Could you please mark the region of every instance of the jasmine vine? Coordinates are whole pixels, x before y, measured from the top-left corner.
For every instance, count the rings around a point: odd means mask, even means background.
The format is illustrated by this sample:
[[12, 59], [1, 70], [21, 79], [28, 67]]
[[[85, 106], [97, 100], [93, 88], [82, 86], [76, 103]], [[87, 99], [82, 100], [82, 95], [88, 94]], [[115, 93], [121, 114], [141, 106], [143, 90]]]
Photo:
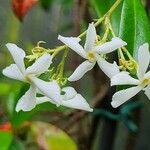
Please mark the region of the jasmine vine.
[[[113, 95], [111, 105], [116, 108], [134, 96], [142, 90], [144, 91], [146, 96], [150, 99], [150, 71], [147, 71], [150, 61], [149, 45], [146, 43], [140, 46], [138, 52], [138, 60], [134, 59], [129, 52], [126, 47], [127, 43], [120, 38], [116, 36], [113, 30], [110, 19], [111, 16], [114, 11], [121, 2], [121, 0], [117, 0], [107, 13], [96, 21], [89, 24], [88, 29], [77, 37], [66, 37], [59, 35], [58, 38], [64, 45], [52, 49], [43, 47], [40, 45], [46, 43], [42, 41], [38, 42], [37, 46], [32, 49], [32, 54], [27, 56], [26, 56], [24, 51], [16, 45], [11, 43], [6, 44], [7, 47], [14, 60], [15, 63], [7, 67], [2, 71], [4, 75], [10, 78], [28, 83], [30, 86], [29, 90], [20, 98], [17, 104], [16, 109], [17, 112], [21, 110], [25, 111], [29, 111], [33, 109], [36, 105], [46, 102], [50, 102], [59, 106], [61, 105], [72, 108], [79, 109], [91, 112], [93, 110], [87, 102], [85, 98], [80, 94], [72, 87], [66, 86], [67, 82], [77, 81], [83, 77], [85, 73], [91, 70], [95, 65], [97, 63], [100, 69], [109, 77], [111, 82], [111, 86], [122, 85], [132, 85], [134, 86], [117, 92]], [[66, 58], [68, 57], [68, 50], [70, 49], [82, 57], [85, 61], [77, 67], [70, 77], [66, 77], [64, 75]], [[63, 56], [57, 67], [52, 69], [50, 79], [47, 81], [41, 79], [40, 75], [51, 71], [49, 69], [53, 63], [54, 60], [60, 52], [63, 52]], [[115, 51], [119, 52], [118, 53], [119, 63], [115, 62], [111, 63], [107, 61], [108, 54]], [[96, 33], [96, 27], [102, 24], [105, 26], [105, 33], [101, 36]], [[34, 63], [31, 66], [25, 67], [24, 59], [26, 59]], [[84, 47], [79, 43], [85, 35], [86, 37]], [[110, 40], [110, 34], [112, 37]], [[40, 93], [42, 96], [38, 96]]]

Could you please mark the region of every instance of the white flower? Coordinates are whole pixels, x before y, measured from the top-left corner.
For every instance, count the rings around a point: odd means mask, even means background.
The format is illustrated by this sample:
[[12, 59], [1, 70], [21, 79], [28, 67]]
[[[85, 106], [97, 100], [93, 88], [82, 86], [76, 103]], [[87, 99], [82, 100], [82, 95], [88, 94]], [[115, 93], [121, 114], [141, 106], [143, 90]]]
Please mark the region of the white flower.
[[148, 68], [150, 61], [149, 45], [146, 43], [139, 47], [138, 54], [138, 64], [139, 66], [137, 71], [137, 75], [138, 79], [136, 79], [130, 76], [129, 73], [124, 71], [112, 77], [111, 81], [111, 85], [135, 85], [134, 87], [128, 88], [124, 90], [119, 91], [114, 94], [112, 98], [112, 103], [111, 101], [112, 106], [116, 108], [117, 107], [124, 103], [128, 100], [133, 97], [142, 90], [144, 90], [146, 95], [150, 100], [150, 71], [146, 72]]
[[[75, 90], [74, 88], [70, 87], [66, 87], [61, 90], [66, 93], [63, 94], [65, 95], [61, 95], [62, 100], [61, 105], [64, 106], [72, 108], [77, 109], [83, 110], [91, 112], [94, 110], [91, 108], [90, 107], [86, 100], [81, 96], [83, 95], [78, 94]], [[54, 104], [58, 104], [56, 102], [51, 99], [47, 98], [49, 97], [43, 96], [45, 97], [41, 97], [37, 98], [37, 99], [36, 103], [39, 104], [40, 104], [44, 102], [50, 102]]]
[[115, 62], [112, 64], [107, 62], [106, 60], [99, 56], [99, 54], [106, 54], [111, 52], [121, 47], [126, 45], [126, 42], [117, 37], [113, 38], [112, 41], [108, 42], [105, 43], [101, 45], [97, 45], [95, 44], [97, 35], [96, 34], [96, 30], [93, 23], [91, 23], [88, 28], [86, 37], [86, 41], [84, 47], [84, 48], [79, 44], [80, 38], [70, 37], [63, 37], [59, 35], [58, 38], [60, 40], [70, 48], [81, 56], [87, 60], [83, 62], [83, 63], [79, 65], [72, 75], [67, 79], [70, 81], [74, 81], [78, 80], [87, 72], [93, 68], [96, 63], [97, 62], [99, 66], [107, 76], [111, 78], [114, 75], [120, 72], [119, 71], [117, 64]]
[[36, 105], [36, 98], [37, 90], [38, 90], [44, 95], [52, 99], [57, 103], [59, 104], [61, 100], [60, 97], [60, 89], [56, 81], [49, 82], [43, 81], [42, 80], [37, 78], [37, 77], [43, 73], [48, 70], [49, 67], [52, 62], [52, 58], [49, 54], [45, 54], [41, 57], [34, 62], [36, 63], [34, 63], [26, 69], [25, 68], [24, 60], [25, 56], [25, 52], [20, 48], [14, 44], [9, 43], [6, 45], [13, 58], [15, 62], [15, 64], [11, 64], [8, 68], [7, 66], [3, 71], [3, 74], [8, 77], [14, 79], [29, 83], [31, 85], [30, 86], [29, 90], [25, 93], [25, 95], [21, 97], [17, 104], [16, 109], [17, 112], [21, 110], [25, 111], [29, 111], [35, 107]]

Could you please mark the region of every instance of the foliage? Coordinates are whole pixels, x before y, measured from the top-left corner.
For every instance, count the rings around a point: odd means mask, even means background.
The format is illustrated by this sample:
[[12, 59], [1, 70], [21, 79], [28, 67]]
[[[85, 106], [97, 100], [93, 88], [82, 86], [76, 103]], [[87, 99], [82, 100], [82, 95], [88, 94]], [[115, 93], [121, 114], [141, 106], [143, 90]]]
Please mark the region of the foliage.
[[123, 6], [121, 14], [121, 19], [119, 35], [121, 38], [128, 42], [128, 46], [127, 46], [131, 54], [135, 55], [137, 54], [137, 50], [139, 46], [146, 42], [150, 43], [150, 28], [148, 18], [145, 10], [140, 0], [124, 0], [123, 5]]

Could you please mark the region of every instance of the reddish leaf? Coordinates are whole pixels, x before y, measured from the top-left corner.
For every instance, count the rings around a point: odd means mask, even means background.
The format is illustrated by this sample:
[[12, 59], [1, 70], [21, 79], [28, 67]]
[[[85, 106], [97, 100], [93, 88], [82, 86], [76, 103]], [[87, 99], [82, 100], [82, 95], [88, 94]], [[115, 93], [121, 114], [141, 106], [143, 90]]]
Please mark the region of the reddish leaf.
[[17, 16], [20, 21], [22, 21], [24, 16], [25, 16], [30, 9], [39, 1], [37, 0], [12, 0], [12, 7], [15, 14]]
[[6, 122], [6, 123], [0, 125], [0, 131], [11, 131], [12, 129], [11, 123], [10, 122]]

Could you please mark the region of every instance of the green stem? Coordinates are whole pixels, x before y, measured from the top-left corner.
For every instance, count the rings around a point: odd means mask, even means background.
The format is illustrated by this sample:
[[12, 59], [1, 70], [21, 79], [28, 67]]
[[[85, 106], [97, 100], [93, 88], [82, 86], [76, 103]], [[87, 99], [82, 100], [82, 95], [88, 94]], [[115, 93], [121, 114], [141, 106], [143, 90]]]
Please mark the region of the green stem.
[[123, 50], [127, 55], [130, 60], [135, 61], [131, 54], [129, 52], [125, 47], [122, 47]]
[[122, 1], [123, 0], [117, 0], [106, 14], [106, 15], [111, 16], [114, 11], [119, 5]]
[[68, 46], [65, 45], [61, 46], [55, 49], [55, 50], [52, 56], [53, 58], [61, 51], [66, 49], [67, 47]]
[[66, 58], [68, 53], [68, 49], [66, 49], [63, 56], [61, 63], [61, 65], [59, 77], [62, 78], [63, 78], [64, 67], [65, 63], [65, 58]]

